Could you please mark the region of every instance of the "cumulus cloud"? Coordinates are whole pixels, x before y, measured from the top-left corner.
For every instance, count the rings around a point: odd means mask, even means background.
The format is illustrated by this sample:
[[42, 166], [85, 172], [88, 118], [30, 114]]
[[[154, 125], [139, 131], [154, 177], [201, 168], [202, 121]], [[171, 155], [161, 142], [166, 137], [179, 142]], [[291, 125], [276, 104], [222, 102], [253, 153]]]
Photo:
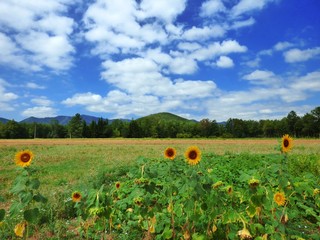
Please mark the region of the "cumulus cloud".
[[23, 116], [28, 117], [36, 117], [40, 118], [47, 117], [52, 117], [56, 116], [56, 114], [57, 110], [51, 107], [45, 106], [38, 106], [34, 107], [25, 109], [22, 113]]
[[14, 109], [14, 105], [13, 107], [12, 101], [18, 99], [18, 95], [12, 92], [10, 92], [6, 89], [12, 85], [6, 81], [5, 80], [0, 78], [0, 96], [1, 94], [0, 103], [1, 111], [13, 111]]
[[208, 0], [204, 2], [203, 2], [201, 6], [200, 16], [204, 17], [208, 17], [216, 14], [217, 13], [226, 11], [226, 9], [222, 1], [220, 0]]
[[314, 48], [310, 48], [305, 50], [301, 50], [297, 48], [291, 49], [290, 50], [285, 52], [284, 55], [285, 61], [289, 63], [300, 62], [306, 61], [320, 55], [320, 47], [316, 47]]
[[220, 56], [220, 57], [216, 62], [216, 66], [222, 68], [230, 68], [234, 66], [234, 63], [232, 59], [226, 56]]
[[224, 28], [218, 25], [214, 25], [212, 26], [206, 26], [202, 28], [200, 28], [193, 26], [192, 28], [185, 31], [182, 36], [183, 39], [191, 41], [192, 40], [197, 40], [201, 39], [201, 41], [206, 40], [210, 38], [222, 37], [225, 33], [226, 32]]
[[49, 100], [46, 96], [42, 96], [40, 97], [31, 99], [31, 102], [34, 104], [42, 106], [49, 106], [53, 105], [53, 101]]
[[260, 70], [256, 70], [248, 74], [243, 76], [243, 79], [248, 81], [254, 84], [263, 85], [274, 85], [278, 83], [279, 81], [278, 77], [272, 72], [270, 71]]
[[139, 17], [143, 19], [155, 17], [167, 23], [171, 23], [174, 19], [175, 20], [177, 16], [183, 12], [186, 6], [186, 0], [178, 0], [174, 1], [168, 0], [157, 1], [151, 0], [142, 0], [140, 6], [141, 11], [137, 13]]
[[72, 65], [74, 48], [68, 36], [72, 34], [75, 24], [72, 18], [61, 16], [61, 14], [66, 13], [68, 9], [68, 5], [75, 1], [67, 1], [61, 0], [59, 1], [49, 0], [44, 3], [37, 1], [20, 1], [8, 0], [0, 3], [0, 52], [1, 57], [0, 64], [6, 65], [13, 67], [30, 71], [39, 71], [46, 67], [57, 71], [69, 69]]

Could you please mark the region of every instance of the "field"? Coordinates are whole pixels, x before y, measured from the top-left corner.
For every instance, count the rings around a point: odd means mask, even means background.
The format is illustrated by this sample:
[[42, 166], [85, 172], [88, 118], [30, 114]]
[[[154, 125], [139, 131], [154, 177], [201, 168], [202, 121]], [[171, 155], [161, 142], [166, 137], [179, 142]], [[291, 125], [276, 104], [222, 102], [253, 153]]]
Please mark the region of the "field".
[[[18, 151], [30, 149], [35, 155], [31, 165], [35, 169], [34, 178], [42, 184], [31, 189], [33, 196], [39, 193], [47, 198], [48, 202], [34, 197], [24, 206], [20, 206], [24, 212], [24, 217], [30, 220], [27, 234], [35, 239], [141, 239], [216, 239], [216, 235], [223, 239], [237, 239], [245, 236], [245, 230], [249, 229], [252, 235], [257, 239], [269, 236], [274, 240], [289, 235], [294, 239], [300, 237], [313, 240], [319, 232], [319, 194], [314, 190], [319, 189], [320, 159], [320, 139], [294, 139], [294, 148], [287, 154], [281, 154], [279, 148], [281, 139], [59, 139], [33, 139], [31, 140], [0, 140], [0, 194], [4, 201], [0, 202], [0, 209], [6, 209], [6, 216], [0, 228], [0, 239], [15, 239], [13, 229], [23, 218], [18, 213], [10, 219], [8, 212], [12, 210], [12, 201], [21, 201], [21, 190], [12, 191], [13, 186], [17, 185], [16, 177], [24, 174], [14, 163], [14, 156]], [[188, 166], [183, 159], [184, 152], [191, 145], [197, 146], [201, 151], [202, 159], [197, 166]], [[276, 206], [272, 201], [273, 197], [270, 192], [283, 192], [287, 195], [285, 205]], [[177, 161], [171, 161], [164, 158], [164, 151], [168, 146], [177, 150]], [[233, 197], [221, 190], [213, 192], [211, 187], [220, 181], [224, 183], [224, 188], [232, 187]], [[260, 189], [246, 190], [245, 183], [253, 179], [259, 180]], [[72, 202], [70, 195], [76, 190], [82, 194], [83, 200], [77, 203]], [[144, 200], [144, 206], [149, 201], [148, 208], [134, 206], [130, 204], [140, 198]], [[211, 206], [221, 206], [220, 210], [207, 210]], [[178, 188], [184, 189], [184, 193], [177, 198]], [[98, 201], [95, 197], [103, 192], [104, 197]], [[128, 209], [132, 209], [135, 214], [124, 214]], [[305, 233], [301, 233], [300, 226], [306, 227]], [[40, 210], [40, 214], [30, 211], [36, 208]], [[193, 188], [184, 188], [188, 181]], [[119, 189], [114, 187], [116, 183], [123, 186]], [[202, 219], [199, 215], [213, 215]], [[201, 189], [198, 193], [194, 194], [196, 188]], [[136, 192], [136, 197], [131, 196], [131, 192]], [[209, 200], [209, 195], [218, 201]], [[131, 234], [133, 238], [127, 238], [126, 234]], [[188, 199], [198, 199], [191, 203]], [[299, 182], [296, 186], [292, 181]], [[160, 199], [155, 204], [155, 198]], [[279, 220], [273, 222], [273, 217]], [[181, 174], [181, 178], [174, 175]], [[195, 202], [201, 206], [194, 206]], [[180, 210], [183, 205], [185, 210]]]

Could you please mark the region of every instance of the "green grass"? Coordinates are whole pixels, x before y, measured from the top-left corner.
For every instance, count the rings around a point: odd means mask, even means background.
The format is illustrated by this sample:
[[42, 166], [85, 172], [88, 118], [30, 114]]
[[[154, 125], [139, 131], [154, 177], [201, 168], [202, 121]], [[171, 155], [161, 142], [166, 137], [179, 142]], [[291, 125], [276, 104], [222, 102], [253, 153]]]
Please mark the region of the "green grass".
[[[33, 232], [35, 238], [66, 239], [73, 239], [79, 237], [78, 222], [74, 206], [70, 199], [70, 195], [74, 190], [79, 189], [90, 196], [90, 189], [99, 189], [103, 183], [105, 187], [103, 191], [109, 191], [117, 181], [128, 182], [128, 192], [132, 190], [129, 183], [139, 176], [142, 162], [148, 166], [150, 162], [150, 168], [146, 168], [146, 176], [150, 179], [158, 179], [155, 184], [164, 184], [162, 178], [172, 182], [177, 181], [178, 177], [172, 178], [166, 173], [163, 154], [164, 149], [169, 146], [175, 147], [179, 155], [182, 156], [186, 148], [191, 145], [198, 145], [204, 156], [200, 164], [199, 170], [205, 173], [208, 168], [212, 168], [214, 178], [205, 181], [216, 181], [220, 180], [228, 184], [233, 184], [236, 191], [241, 191], [249, 178], [256, 174], [266, 183], [276, 185], [276, 180], [267, 179], [273, 177], [277, 180], [277, 175], [267, 168], [279, 161], [282, 157], [276, 149], [277, 140], [266, 142], [254, 139], [238, 141], [224, 141], [220, 142], [190, 139], [186, 140], [176, 140], [168, 139], [162, 140], [140, 139], [133, 142], [129, 140], [120, 143], [114, 142], [107, 144], [95, 143], [91, 145], [87, 142], [65, 145], [47, 144], [27, 145], [20, 144], [0, 147], [0, 180], [1, 184], [0, 196], [4, 197], [5, 202], [0, 202], [0, 208], [9, 209], [11, 200], [15, 197], [9, 192], [15, 178], [19, 173], [19, 168], [14, 164], [13, 159], [16, 152], [25, 149], [29, 149], [36, 155], [31, 166], [38, 170], [37, 175], [41, 183], [40, 192], [49, 199], [48, 204], [44, 207], [45, 213], [42, 220], [44, 224], [37, 227]], [[303, 176], [311, 176], [312, 187], [319, 187], [320, 181], [315, 177], [320, 175], [320, 144], [305, 144], [296, 146], [289, 155], [287, 169], [296, 181], [304, 182]], [[300, 218], [295, 217], [295, 222], [289, 222], [294, 228], [303, 224], [309, 227], [310, 234], [316, 231], [313, 218], [309, 216], [311, 220], [306, 217]], [[14, 223], [9, 222], [4, 226], [0, 227], [0, 237], [2, 229], [13, 229]], [[100, 227], [96, 226], [96, 238], [99, 238]], [[13, 232], [4, 236], [14, 236]], [[158, 227], [159, 237], [162, 230]], [[143, 232], [140, 227], [141, 234], [143, 238]], [[124, 236], [122, 232], [117, 236]], [[102, 224], [98, 220], [96, 224]], [[135, 225], [135, 229], [140, 229]]]

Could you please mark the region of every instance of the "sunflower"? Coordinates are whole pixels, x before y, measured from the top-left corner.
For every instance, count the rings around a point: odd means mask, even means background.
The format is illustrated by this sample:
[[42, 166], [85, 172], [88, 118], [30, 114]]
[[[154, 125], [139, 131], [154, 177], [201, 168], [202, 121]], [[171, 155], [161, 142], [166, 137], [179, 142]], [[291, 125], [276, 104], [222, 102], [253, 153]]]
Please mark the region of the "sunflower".
[[281, 151], [285, 153], [289, 152], [293, 146], [293, 139], [287, 134], [282, 137]]
[[15, 161], [17, 165], [22, 167], [26, 167], [30, 165], [33, 158], [34, 157], [33, 153], [29, 150], [23, 150], [25, 151], [21, 151], [17, 153], [16, 153], [15, 157]]
[[120, 182], [116, 182], [115, 185], [116, 189], [119, 189], [121, 186]]
[[198, 164], [201, 159], [201, 153], [200, 149], [196, 146], [192, 146], [188, 148], [185, 153], [185, 156], [187, 160], [190, 165], [194, 165]]
[[169, 147], [165, 149], [164, 156], [169, 159], [172, 160], [174, 160], [176, 156], [176, 150], [173, 148]]
[[14, 231], [16, 235], [17, 236], [22, 238], [24, 234], [26, 223], [24, 222], [17, 224], [14, 229]]
[[276, 202], [278, 206], [283, 206], [285, 203], [285, 199], [286, 201], [284, 193], [278, 192], [274, 194], [274, 201]]
[[75, 202], [80, 202], [82, 197], [81, 193], [77, 191], [76, 191], [72, 193], [72, 201]]
[[259, 186], [259, 181], [260, 180], [256, 179], [253, 178], [249, 180], [249, 185], [251, 188], [255, 188]]

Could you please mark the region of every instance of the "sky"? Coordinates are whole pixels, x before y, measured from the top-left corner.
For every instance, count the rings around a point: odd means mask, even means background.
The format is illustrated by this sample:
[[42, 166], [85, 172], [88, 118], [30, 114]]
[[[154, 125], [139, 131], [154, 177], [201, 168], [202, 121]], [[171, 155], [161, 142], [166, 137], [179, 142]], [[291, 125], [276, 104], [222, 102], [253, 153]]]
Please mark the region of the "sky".
[[60, 115], [72, 116], [78, 113], [111, 119], [120, 118], [133, 119], [159, 112], [169, 112], [190, 119], [200, 120], [206, 118], [218, 121], [225, 121], [232, 117], [246, 120], [281, 119], [293, 109], [300, 117], [320, 105], [320, 0], [118, 0], [1, 0], [0, 8], [0, 117], [20, 121], [29, 117], [52, 117]]

